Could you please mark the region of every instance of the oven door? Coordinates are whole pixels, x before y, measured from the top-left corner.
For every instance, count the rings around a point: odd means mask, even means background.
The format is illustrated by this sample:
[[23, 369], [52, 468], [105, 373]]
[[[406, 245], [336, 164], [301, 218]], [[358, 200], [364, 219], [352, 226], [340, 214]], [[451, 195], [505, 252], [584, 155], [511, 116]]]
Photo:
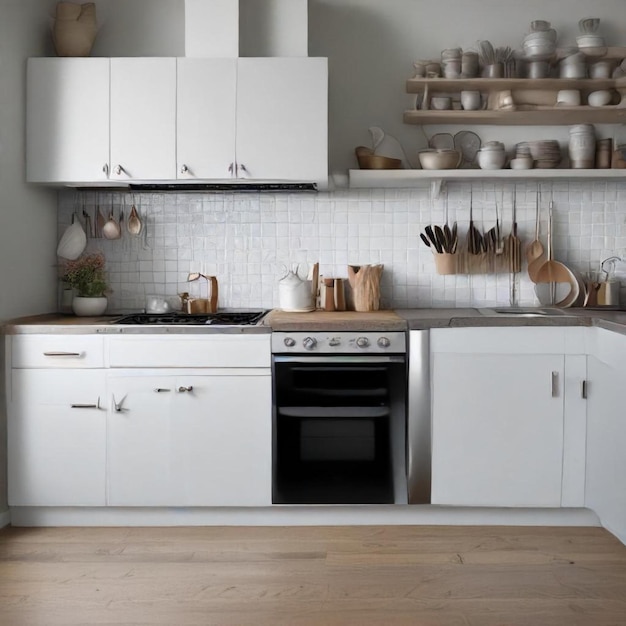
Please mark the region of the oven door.
[[290, 356], [273, 357], [273, 502], [279, 504], [376, 504], [406, 502], [405, 440], [406, 420], [406, 359], [402, 356]]

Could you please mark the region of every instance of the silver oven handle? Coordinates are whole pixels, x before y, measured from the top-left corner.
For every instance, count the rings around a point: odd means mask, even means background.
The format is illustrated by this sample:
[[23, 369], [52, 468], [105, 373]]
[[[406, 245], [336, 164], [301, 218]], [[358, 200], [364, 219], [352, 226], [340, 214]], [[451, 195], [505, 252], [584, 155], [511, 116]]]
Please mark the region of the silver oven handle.
[[305, 355], [301, 356], [274, 356], [273, 359], [275, 363], [311, 363], [338, 364], [342, 363], [346, 364], [363, 363], [367, 364], [372, 363], [404, 363], [406, 360], [404, 356], [361, 356], [339, 355], [317, 356], [310, 356]]

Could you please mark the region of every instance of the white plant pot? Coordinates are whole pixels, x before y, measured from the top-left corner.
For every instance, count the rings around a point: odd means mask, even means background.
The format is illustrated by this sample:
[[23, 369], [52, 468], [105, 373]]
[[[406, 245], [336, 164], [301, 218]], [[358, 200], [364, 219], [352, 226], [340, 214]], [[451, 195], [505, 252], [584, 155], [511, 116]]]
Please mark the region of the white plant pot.
[[99, 297], [85, 297], [75, 296], [72, 302], [72, 309], [76, 316], [101, 316], [106, 310], [108, 302], [107, 298], [105, 296]]

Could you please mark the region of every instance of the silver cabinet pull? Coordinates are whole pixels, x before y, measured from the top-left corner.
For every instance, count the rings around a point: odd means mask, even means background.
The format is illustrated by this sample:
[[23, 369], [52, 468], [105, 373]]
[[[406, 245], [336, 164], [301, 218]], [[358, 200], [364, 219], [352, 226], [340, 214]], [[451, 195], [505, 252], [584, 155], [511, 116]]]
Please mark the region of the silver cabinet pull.
[[234, 172], [234, 163], [232, 162], [229, 164], [228, 171], [231, 175], [231, 178]]
[[97, 402], [96, 404], [81, 404], [79, 403], [75, 404], [71, 404], [71, 408], [75, 408], [94, 409], [100, 409], [100, 397], [98, 397]]
[[245, 165], [246, 164], [240, 164], [239, 167], [243, 173], [247, 175], [248, 176], [250, 176], [250, 173], [247, 169]]
[[102, 172], [108, 177], [109, 171], [109, 167], [108, 163], [105, 163], [102, 168]]
[[180, 169], [180, 173], [183, 174], [189, 173], [189, 169], [187, 165], [185, 164], [183, 164]]
[[553, 398], [554, 398], [558, 397], [559, 393], [558, 394], [559, 390], [558, 377], [559, 373], [557, 371], [553, 371], [551, 374], [551, 394]]
[[169, 392], [172, 390], [165, 388], [156, 388], [153, 390], [157, 393]]
[[189, 385], [191, 386], [184, 387], [186, 386], [181, 386], [178, 388], [178, 392], [180, 393], [187, 392], [192, 392], [193, 390], [193, 386]]
[[119, 163], [114, 169], [114, 173], [118, 176], [119, 176], [123, 173], [126, 173], [126, 171]]
[[47, 352], [43, 352], [44, 356], [51, 357], [81, 357], [84, 353], [76, 352], [54, 351]]
[[587, 399], [588, 395], [588, 384], [586, 380], [582, 380], [581, 385], [581, 395], [582, 399]]

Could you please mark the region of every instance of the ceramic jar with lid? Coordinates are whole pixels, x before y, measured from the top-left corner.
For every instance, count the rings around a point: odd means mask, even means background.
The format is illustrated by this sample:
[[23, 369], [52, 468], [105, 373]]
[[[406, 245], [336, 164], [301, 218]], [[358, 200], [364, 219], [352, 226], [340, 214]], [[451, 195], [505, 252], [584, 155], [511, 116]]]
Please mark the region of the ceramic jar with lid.
[[494, 141], [486, 143], [479, 151], [477, 155], [477, 160], [480, 168], [489, 170], [502, 169], [506, 162], [506, 154], [503, 142]]
[[595, 160], [596, 144], [595, 129], [592, 124], [578, 124], [570, 127], [569, 131], [570, 137], [568, 147], [570, 162], [571, 169], [588, 169], [594, 167]]

